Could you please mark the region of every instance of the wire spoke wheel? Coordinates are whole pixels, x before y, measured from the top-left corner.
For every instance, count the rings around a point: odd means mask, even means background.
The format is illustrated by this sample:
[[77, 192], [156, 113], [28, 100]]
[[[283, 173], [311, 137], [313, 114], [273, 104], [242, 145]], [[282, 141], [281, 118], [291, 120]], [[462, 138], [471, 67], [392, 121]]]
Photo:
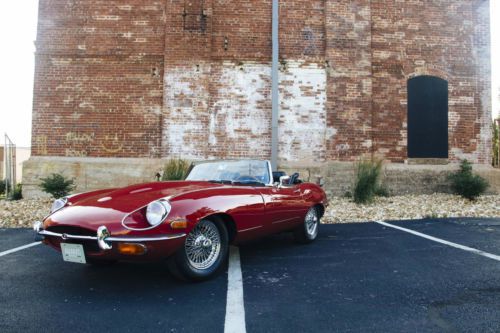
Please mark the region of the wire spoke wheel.
[[194, 269], [202, 270], [210, 268], [219, 258], [221, 251], [221, 236], [218, 227], [212, 222], [208, 220], [201, 220], [186, 238], [185, 243], [185, 251], [189, 263]]
[[310, 209], [307, 213], [306, 217], [305, 218], [305, 225], [306, 231], [311, 238], [314, 238], [316, 235], [318, 230], [318, 226], [319, 220], [316, 211], [316, 209]]

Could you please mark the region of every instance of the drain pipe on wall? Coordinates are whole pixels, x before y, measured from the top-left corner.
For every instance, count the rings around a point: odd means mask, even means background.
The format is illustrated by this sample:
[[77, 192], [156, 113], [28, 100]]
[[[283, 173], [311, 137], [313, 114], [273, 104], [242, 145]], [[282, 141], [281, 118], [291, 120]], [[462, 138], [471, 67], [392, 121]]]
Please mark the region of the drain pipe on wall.
[[272, 80], [271, 92], [272, 98], [272, 108], [271, 131], [271, 163], [273, 171], [277, 170], [278, 140], [278, 129], [279, 107], [279, 92], [278, 88], [279, 78], [278, 66], [279, 54], [279, 39], [278, 35], [279, 29], [279, 0], [273, 0], [272, 3], [272, 74], [271, 72]]

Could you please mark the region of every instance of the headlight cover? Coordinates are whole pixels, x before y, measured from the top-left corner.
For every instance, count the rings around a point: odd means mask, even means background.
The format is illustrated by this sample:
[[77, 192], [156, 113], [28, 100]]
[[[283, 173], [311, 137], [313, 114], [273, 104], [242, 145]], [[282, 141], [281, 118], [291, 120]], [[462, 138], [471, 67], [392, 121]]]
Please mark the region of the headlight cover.
[[68, 201], [66, 197], [61, 198], [57, 199], [53, 202], [51, 209], [51, 213], [53, 213], [61, 209], [66, 205]]
[[161, 223], [166, 218], [169, 213], [171, 209], [170, 205], [167, 201], [163, 200], [157, 200], [159, 201], [154, 201], [149, 204], [146, 209], [146, 218], [148, 222], [151, 226], [155, 226]]

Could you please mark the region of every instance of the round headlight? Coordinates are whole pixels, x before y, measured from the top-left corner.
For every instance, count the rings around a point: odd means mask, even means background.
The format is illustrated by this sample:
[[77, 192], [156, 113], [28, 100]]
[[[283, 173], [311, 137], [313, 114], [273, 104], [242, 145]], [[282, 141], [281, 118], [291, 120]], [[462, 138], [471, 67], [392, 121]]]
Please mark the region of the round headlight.
[[149, 224], [153, 226], [160, 224], [165, 218], [168, 214], [170, 210], [170, 206], [167, 202], [163, 201], [155, 201], [150, 203], [147, 207], [146, 212], [146, 218]]
[[51, 209], [51, 213], [53, 213], [59, 210], [64, 207], [67, 203], [67, 198], [62, 198], [55, 200], [52, 205]]

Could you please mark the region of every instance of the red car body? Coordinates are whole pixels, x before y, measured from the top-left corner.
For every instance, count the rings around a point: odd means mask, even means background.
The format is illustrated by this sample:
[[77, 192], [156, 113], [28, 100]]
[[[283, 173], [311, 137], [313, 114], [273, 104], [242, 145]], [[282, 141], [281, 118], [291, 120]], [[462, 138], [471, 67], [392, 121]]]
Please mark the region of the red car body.
[[[69, 196], [66, 205], [48, 216], [36, 229], [37, 233], [43, 237], [43, 242], [61, 252], [61, 242], [83, 244], [86, 259], [91, 258], [110, 260], [159, 260], [167, 258], [184, 246], [185, 238], [201, 220], [214, 216], [223, 221], [227, 230], [229, 243], [236, 244], [283, 231], [294, 229], [304, 223], [304, 219], [310, 207], [316, 207], [321, 216], [327, 203], [326, 194], [319, 185], [308, 183], [299, 183], [292, 186], [268, 185], [262, 186], [235, 185], [215, 183], [207, 181], [169, 181], [140, 184], [118, 189], [108, 189]], [[144, 211], [149, 203], [166, 198], [172, 207], [166, 219], [156, 227], [151, 227], [146, 220]], [[116, 245], [121, 242], [139, 244], [146, 249], [139, 255], [123, 254]], [[100, 226], [105, 226], [108, 232], [110, 249], [102, 249], [95, 240]], [[181, 222], [178, 227], [173, 228], [172, 222]]]

